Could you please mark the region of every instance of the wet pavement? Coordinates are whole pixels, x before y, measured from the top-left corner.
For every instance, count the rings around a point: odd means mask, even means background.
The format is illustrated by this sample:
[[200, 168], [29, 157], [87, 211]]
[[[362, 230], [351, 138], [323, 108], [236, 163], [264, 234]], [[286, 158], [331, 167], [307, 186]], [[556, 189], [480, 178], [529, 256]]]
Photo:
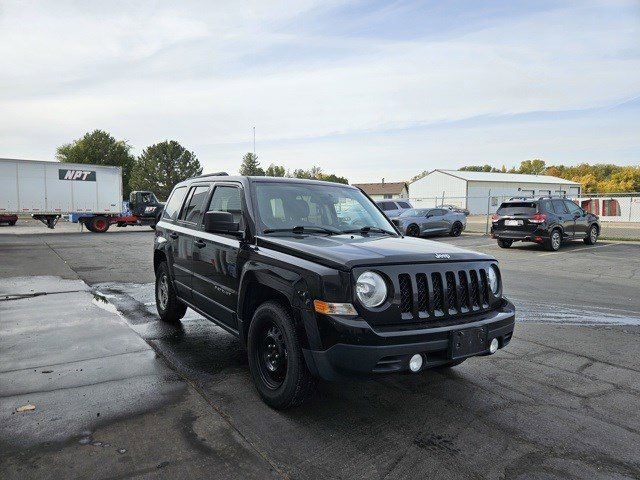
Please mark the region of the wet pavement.
[[[149, 264], [152, 235], [133, 232], [98, 241], [89, 236], [47, 235], [46, 243], [74, 274], [91, 284], [84, 306], [110, 316], [116, 329], [125, 328], [151, 349], [132, 353], [143, 358], [112, 365], [114, 377], [125, 377], [129, 368], [136, 383], [150, 369], [150, 378], [157, 380], [155, 363], [168, 370], [162, 381], [188, 387], [161, 393], [161, 404], [135, 414], [135, 401], [115, 404], [112, 410], [123, 413], [98, 427], [89, 422], [86, 430], [59, 446], [43, 445], [57, 436], [49, 430], [21, 457], [11, 445], [10, 461], [1, 468], [27, 468], [31, 461], [41, 468], [48, 461], [72, 477], [94, 477], [100, 458], [124, 457], [135, 449], [135, 470], [114, 470], [100, 476], [118, 478], [137, 475], [202, 478], [218, 471], [201, 468], [198, 460], [248, 463], [253, 474], [265, 463], [277, 476], [296, 478], [640, 478], [640, 348], [640, 298], [637, 279], [640, 266], [640, 245], [603, 245], [595, 251], [577, 243], [556, 255], [526, 246], [503, 251], [486, 238], [470, 236], [443, 240], [495, 254], [500, 260], [509, 291], [519, 309], [515, 335], [509, 347], [493, 356], [471, 359], [451, 371], [385, 377], [370, 382], [320, 383], [318, 395], [305, 407], [286, 412], [272, 411], [259, 400], [249, 376], [245, 351], [233, 337], [191, 311], [179, 326], [163, 325], [156, 317]], [[12, 239], [4, 245], [17, 265], [28, 250]], [[9, 394], [24, 392], [19, 375], [2, 377], [0, 386], [11, 385]], [[77, 403], [103, 402], [105, 393], [87, 384], [87, 397]], [[11, 435], [33, 437], [40, 427], [30, 424], [21, 429], [13, 424]], [[54, 344], [82, 349], [82, 336], [66, 344], [62, 332]], [[93, 252], [110, 255], [111, 262], [96, 270], [99, 260]], [[31, 355], [56, 358], [55, 348]], [[27, 237], [27, 244], [39, 244], [39, 237]], [[0, 301], [0, 315], [4, 305], [25, 300]], [[38, 352], [26, 343], [18, 350]], [[35, 377], [25, 383], [41, 388]], [[170, 447], [179, 438], [174, 458]], [[32, 401], [28, 394], [15, 403]], [[193, 421], [194, 415], [212, 422]], [[77, 385], [67, 380], [71, 392]], [[221, 455], [231, 449], [231, 459]], [[108, 311], [115, 306], [118, 316]]]

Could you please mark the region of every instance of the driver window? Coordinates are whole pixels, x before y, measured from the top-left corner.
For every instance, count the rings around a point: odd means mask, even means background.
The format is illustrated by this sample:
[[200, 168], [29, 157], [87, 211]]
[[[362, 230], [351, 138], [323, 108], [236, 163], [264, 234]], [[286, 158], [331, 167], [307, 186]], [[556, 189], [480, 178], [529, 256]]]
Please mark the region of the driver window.
[[232, 186], [217, 186], [215, 189], [210, 201], [207, 211], [216, 211], [233, 213], [233, 221], [239, 223], [241, 232], [244, 229], [240, 189]]

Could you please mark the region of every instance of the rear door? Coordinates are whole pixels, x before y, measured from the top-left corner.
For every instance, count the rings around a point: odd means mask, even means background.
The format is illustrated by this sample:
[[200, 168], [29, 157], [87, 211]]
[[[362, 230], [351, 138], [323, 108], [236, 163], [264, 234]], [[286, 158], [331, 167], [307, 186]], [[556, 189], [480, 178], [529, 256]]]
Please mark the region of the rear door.
[[[227, 234], [205, 233], [201, 224], [200, 234], [195, 238], [193, 261], [193, 283], [194, 299], [196, 306], [206, 313], [237, 331], [236, 314], [240, 271], [238, 260], [240, 253], [240, 239], [237, 235]], [[243, 203], [243, 191], [240, 184], [232, 183], [217, 183], [212, 194], [205, 211], [219, 211], [232, 213], [235, 221], [240, 223], [240, 231], [244, 231]]]
[[574, 226], [575, 222], [573, 217], [566, 206], [564, 200], [560, 199], [553, 199], [552, 204], [558, 218], [558, 222], [560, 223], [563, 228], [565, 236], [569, 237], [573, 237], [575, 232]]
[[164, 208], [162, 215], [162, 227], [164, 230], [164, 237], [169, 245], [167, 252], [169, 264], [174, 280], [174, 284], [180, 297], [186, 298], [190, 297], [190, 272], [185, 270], [186, 254], [184, 247], [181, 250], [179, 240], [180, 236], [179, 232], [180, 228], [177, 224], [180, 213], [188, 190], [188, 186], [182, 186], [174, 189]]
[[180, 282], [179, 289], [184, 292], [180, 295], [188, 301], [193, 301], [192, 290], [193, 281], [192, 277], [194, 240], [198, 233], [200, 220], [202, 216], [202, 208], [210, 188], [208, 184], [196, 184], [191, 186], [179, 216], [177, 224], [178, 228], [174, 233], [178, 238], [175, 238], [176, 244], [176, 252], [174, 262], [174, 269], [176, 277], [176, 282]]

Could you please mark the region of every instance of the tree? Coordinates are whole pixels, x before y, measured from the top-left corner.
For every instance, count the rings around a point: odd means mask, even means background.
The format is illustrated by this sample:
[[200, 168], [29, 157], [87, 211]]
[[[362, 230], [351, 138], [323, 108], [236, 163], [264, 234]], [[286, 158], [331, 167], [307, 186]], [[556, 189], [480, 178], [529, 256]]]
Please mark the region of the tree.
[[518, 173], [525, 174], [532, 174], [537, 175], [545, 173], [546, 168], [545, 161], [538, 159], [534, 159], [532, 160], [528, 160], [522, 161], [518, 170]]
[[492, 165], [484, 164], [486, 165], [478, 166], [466, 166], [459, 168], [459, 171], [464, 171], [485, 172], [500, 172], [500, 170], [491, 166]]
[[130, 187], [131, 173], [136, 160], [130, 152], [132, 147], [125, 140], [117, 140], [107, 132], [100, 130], [94, 130], [93, 132], [87, 133], [82, 137], [70, 143], [58, 147], [56, 151], [56, 157], [58, 161], [66, 163], [92, 164], [101, 165], [118, 166], [122, 167], [123, 183], [123, 195], [127, 198], [131, 189]]
[[286, 173], [284, 168], [283, 166], [279, 166], [272, 164], [271, 163], [267, 169], [266, 168], [265, 174], [266, 176], [277, 177], [284, 177]]
[[253, 176], [264, 176], [265, 172], [260, 166], [257, 155], [253, 153], [249, 152], [243, 156], [242, 163], [239, 170], [240, 175]]
[[131, 185], [133, 190], [152, 190], [161, 200], [166, 200], [175, 185], [184, 180], [202, 174], [202, 168], [200, 163], [193, 152], [187, 150], [176, 141], [172, 140], [155, 144], [146, 148], [136, 161], [132, 175]]
[[337, 183], [348, 184], [348, 179], [344, 177], [340, 177], [334, 174], [327, 174], [323, 173], [321, 167], [313, 166], [310, 170], [299, 169], [295, 169], [291, 176], [294, 178], [310, 179], [314, 179], [332, 182]]

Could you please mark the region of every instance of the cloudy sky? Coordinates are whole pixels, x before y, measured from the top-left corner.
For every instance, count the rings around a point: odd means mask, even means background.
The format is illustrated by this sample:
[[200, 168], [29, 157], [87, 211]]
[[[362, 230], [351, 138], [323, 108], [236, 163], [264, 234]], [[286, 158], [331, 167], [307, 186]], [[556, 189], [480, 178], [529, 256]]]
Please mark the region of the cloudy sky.
[[264, 167], [274, 162], [291, 169], [316, 165], [355, 181], [402, 180], [422, 170], [457, 167], [468, 164], [516, 165], [523, 159], [541, 158], [552, 164], [588, 162], [640, 163], [640, 1], [438, 1], [300, 1], [213, 2], [47, 1], [37, 2], [0, 0], [0, 157], [54, 159], [55, 147], [98, 127], [130, 142], [138, 154], [146, 145], [173, 138], [195, 152], [206, 170], [237, 172], [241, 156], [252, 148], [252, 126], [257, 126], [257, 152]]

